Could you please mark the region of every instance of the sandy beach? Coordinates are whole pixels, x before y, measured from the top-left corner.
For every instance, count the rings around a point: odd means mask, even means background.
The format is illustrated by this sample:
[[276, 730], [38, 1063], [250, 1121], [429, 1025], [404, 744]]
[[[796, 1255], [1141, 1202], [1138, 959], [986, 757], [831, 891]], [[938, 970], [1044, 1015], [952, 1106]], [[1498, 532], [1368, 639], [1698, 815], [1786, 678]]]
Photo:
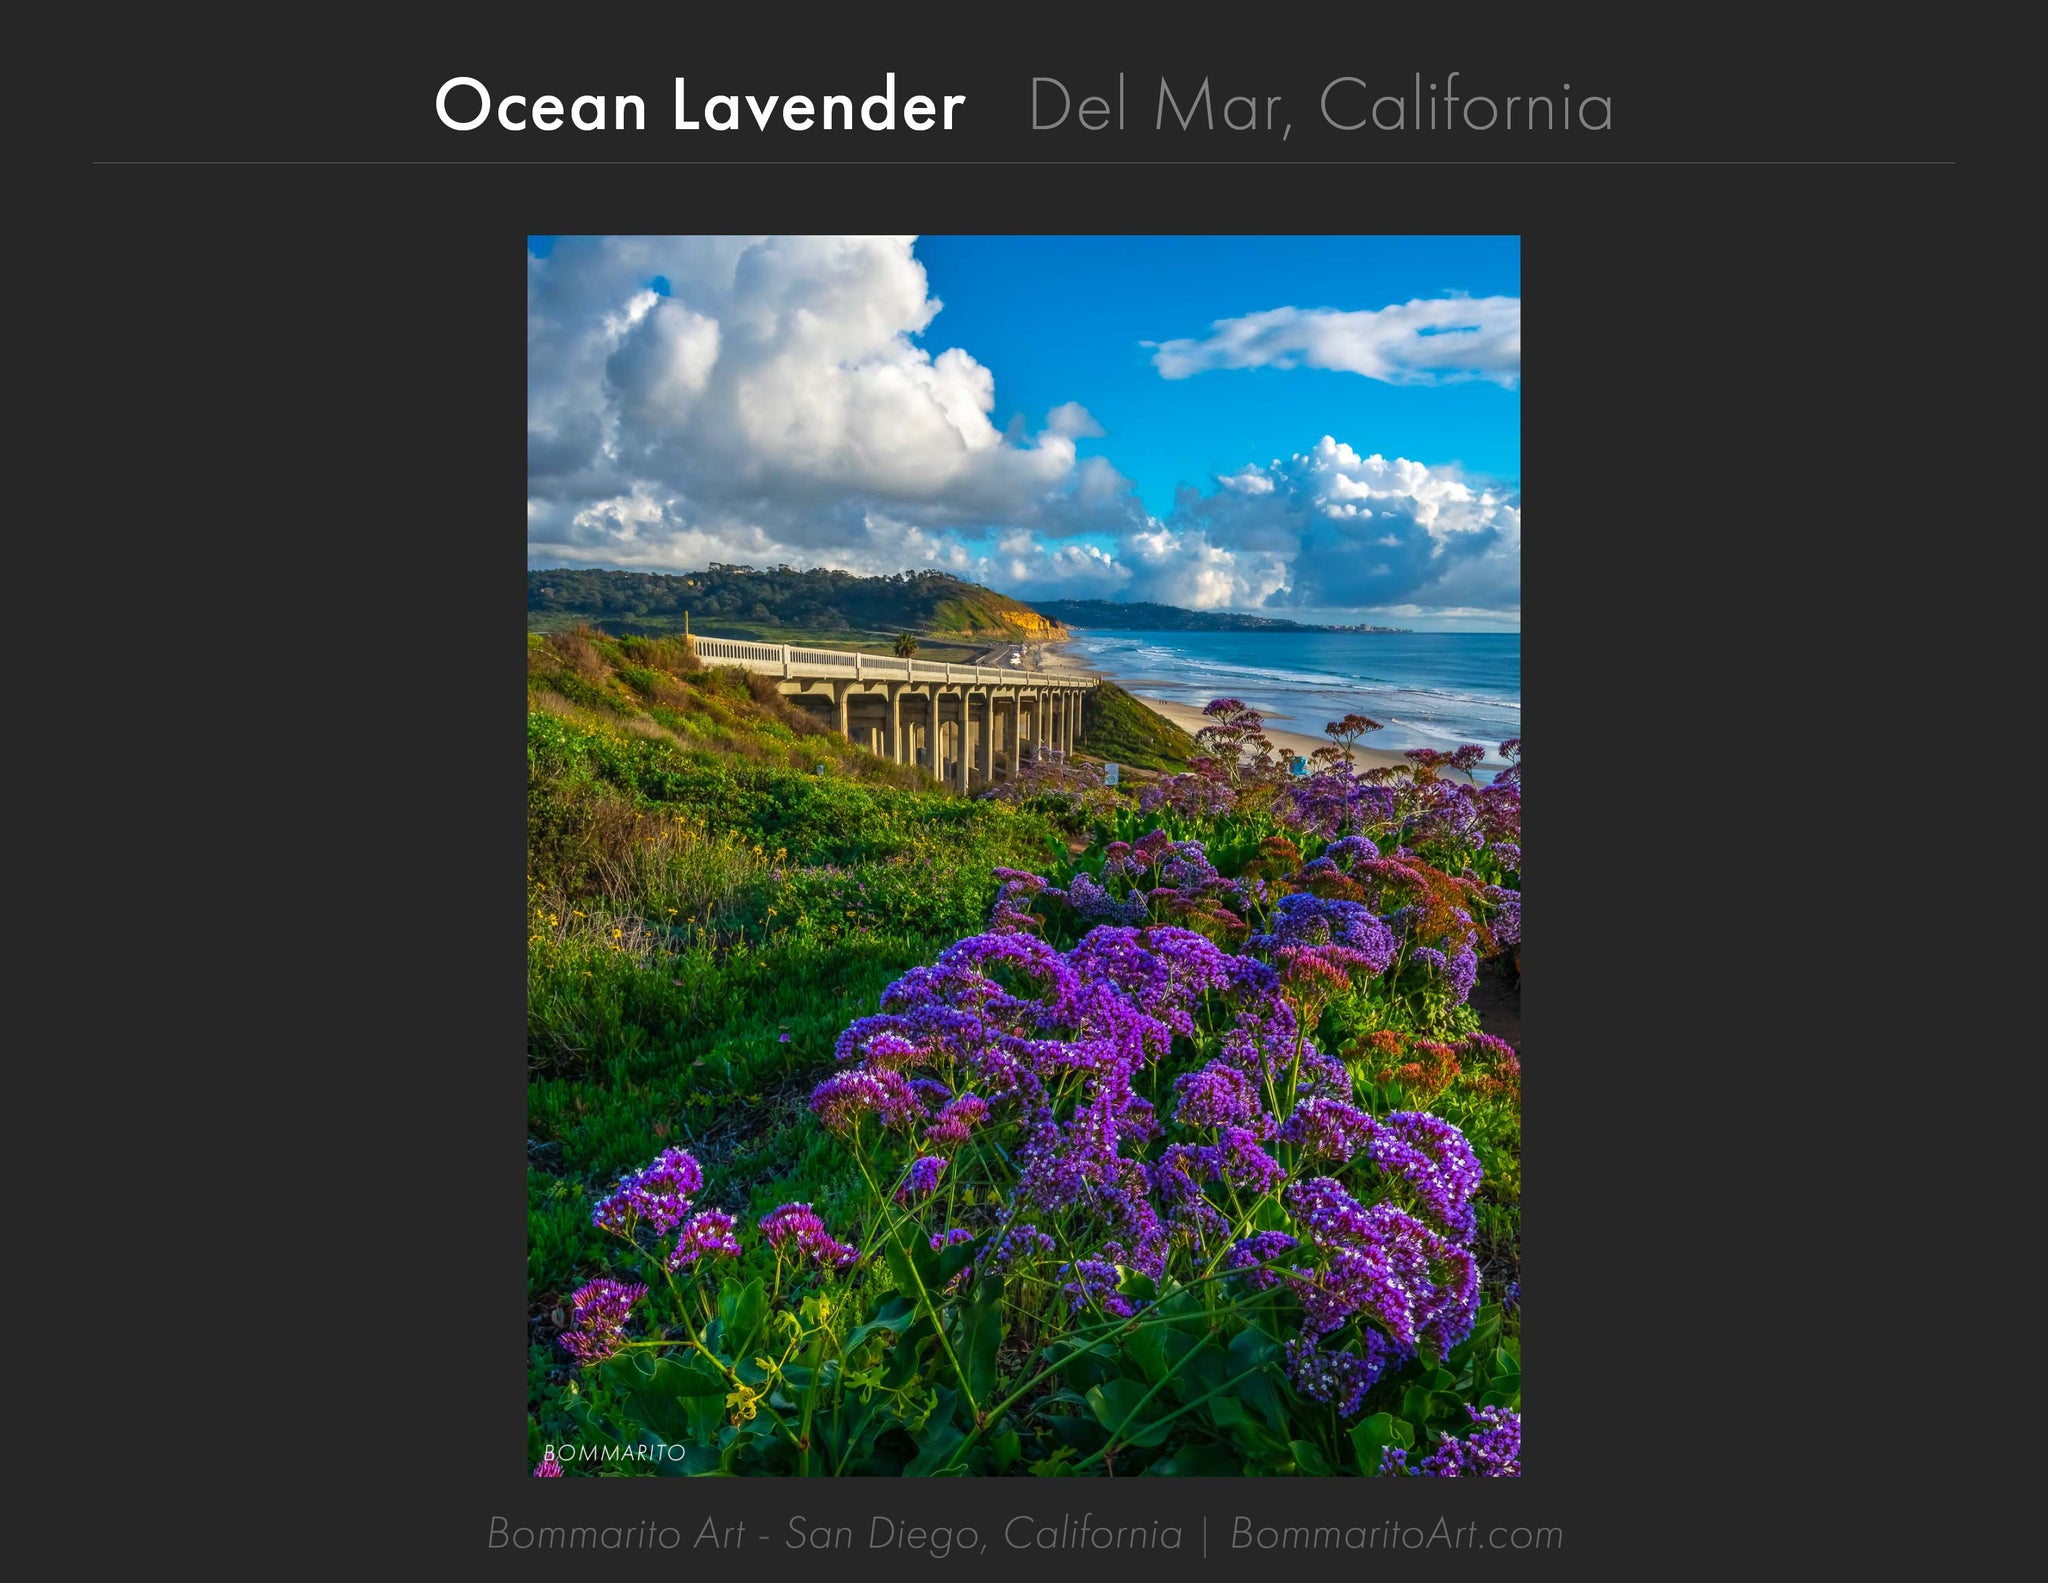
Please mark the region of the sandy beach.
[[[1199, 708], [1162, 699], [1144, 691], [1144, 680], [1123, 681], [1109, 675], [1064, 644], [1050, 643], [1036, 646], [1043, 655], [1044, 669], [1079, 672], [1118, 683], [1153, 711], [1179, 725], [1191, 735], [1208, 723]], [[1247, 704], [1260, 712], [1266, 722], [1265, 734], [1275, 745], [1306, 757], [1331, 742], [1319, 729], [1323, 722], [1294, 721], [1284, 712], [1262, 703], [1253, 690], [1236, 694]], [[1362, 768], [1409, 763], [1403, 752], [1374, 748], [1361, 744], [1353, 749], [1355, 761]], [[1460, 772], [1448, 772], [1468, 781], [1473, 778]]]

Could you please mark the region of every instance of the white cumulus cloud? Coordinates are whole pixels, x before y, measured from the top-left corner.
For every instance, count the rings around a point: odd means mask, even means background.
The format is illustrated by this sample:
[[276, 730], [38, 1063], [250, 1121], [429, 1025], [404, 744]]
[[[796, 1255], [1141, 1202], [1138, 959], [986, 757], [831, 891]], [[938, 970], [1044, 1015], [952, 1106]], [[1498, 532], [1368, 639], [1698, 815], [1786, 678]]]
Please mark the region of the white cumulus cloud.
[[[716, 560], [834, 566], [871, 574], [932, 565], [1024, 597], [1145, 598], [1194, 608], [1512, 612], [1519, 607], [1519, 492], [1447, 468], [1360, 452], [1328, 435], [1308, 451], [1181, 488], [1171, 511], [1154, 518], [1110, 459], [1076, 450], [1105, 431], [1078, 399], [1054, 405], [1039, 428], [993, 425], [997, 376], [967, 349], [923, 344], [941, 309], [908, 237], [561, 238], [548, 258], [528, 259], [528, 542], [532, 562], [681, 570]], [[1283, 310], [1219, 324], [1208, 340], [1159, 347], [1162, 374], [1293, 360], [1394, 378], [1513, 377], [1518, 304], [1498, 298], [1409, 305], [1366, 316]]]
[[1511, 297], [1419, 299], [1374, 310], [1275, 308], [1213, 323], [1207, 336], [1156, 342], [1153, 363], [1164, 379], [1182, 379], [1207, 370], [1304, 367], [1351, 372], [1392, 384], [1434, 384], [1480, 379], [1511, 387], [1520, 376], [1520, 299]]

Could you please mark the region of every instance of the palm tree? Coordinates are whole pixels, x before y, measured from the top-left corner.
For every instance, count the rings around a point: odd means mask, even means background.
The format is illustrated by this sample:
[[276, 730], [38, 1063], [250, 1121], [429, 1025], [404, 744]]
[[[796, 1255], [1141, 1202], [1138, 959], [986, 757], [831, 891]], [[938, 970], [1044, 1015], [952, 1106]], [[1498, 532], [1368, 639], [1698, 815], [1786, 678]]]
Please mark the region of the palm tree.
[[894, 640], [894, 652], [898, 657], [909, 658], [914, 656], [919, 646], [917, 636], [907, 631], [899, 633]]

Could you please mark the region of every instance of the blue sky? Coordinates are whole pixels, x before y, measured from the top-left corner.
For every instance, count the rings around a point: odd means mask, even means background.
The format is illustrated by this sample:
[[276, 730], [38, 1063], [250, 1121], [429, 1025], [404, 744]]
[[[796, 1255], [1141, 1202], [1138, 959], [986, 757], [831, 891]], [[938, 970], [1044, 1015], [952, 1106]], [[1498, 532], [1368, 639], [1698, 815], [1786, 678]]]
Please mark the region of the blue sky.
[[922, 339], [928, 345], [964, 345], [995, 373], [997, 426], [1007, 424], [1013, 412], [1041, 413], [1063, 400], [1080, 399], [1107, 434], [1078, 442], [1082, 454], [1108, 455], [1157, 517], [1172, 509], [1175, 488], [1292, 454], [1327, 433], [1366, 450], [1465, 467], [1512, 483], [1519, 477], [1519, 391], [1484, 382], [1405, 388], [1330, 369], [1263, 367], [1163, 380], [1143, 342], [1201, 335], [1216, 321], [1279, 305], [1353, 310], [1450, 295], [1519, 297], [1519, 237], [1157, 237], [921, 237], [917, 250], [943, 307]]
[[1027, 598], [1102, 597], [1430, 627], [1519, 627], [1520, 241], [1515, 237], [933, 237], [914, 238], [533, 238], [529, 245], [529, 557], [533, 564], [592, 564], [682, 570], [711, 558], [887, 570], [934, 563]]

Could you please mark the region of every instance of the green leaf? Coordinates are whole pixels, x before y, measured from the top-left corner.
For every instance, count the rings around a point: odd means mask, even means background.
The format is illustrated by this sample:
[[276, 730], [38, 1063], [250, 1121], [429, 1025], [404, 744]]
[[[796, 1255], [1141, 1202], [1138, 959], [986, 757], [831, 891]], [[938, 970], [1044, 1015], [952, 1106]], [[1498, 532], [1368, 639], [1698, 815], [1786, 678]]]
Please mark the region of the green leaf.
[[908, 1251], [896, 1241], [890, 1241], [884, 1245], [884, 1259], [899, 1293], [905, 1294], [914, 1301], [919, 1291], [919, 1282]]
[[1412, 1424], [1383, 1410], [1360, 1421], [1351, 1428], [1350, 1437], [1358, 1457], [1361, 1472], [1374, 1477], [1378, 1472], [1382, 1450], [1389, 1445], [1397, 1446], [1405, 1450], [1413, 1448], [1415, 1436]]
[[849, 1351], [883, 1329], [901, 1333], [914, 1322], [917, 1307], [914, 1299], [899, 1292], [885, 1300], [872, 1318], [855, 1327], [848, 1335], [844, 1346]]
[[1279, 1345], [1255, 1326], [1249, 1326], [1232, 1338], [1228, 1348], [1229, 1373], [1236, 1375], [1272, 1361], [1280, 1355]]
[[767, 1306], [764, 1281], [757, 1276], [743, 1288], [730, 1278], [723, 1283], [718, 1305], [722, 1348], [729, 1357], [742, 1360], [749, 1355], [748, 1350], [756, 1338], [766, 1318]]
[[[1147, 1402], [1147, 1389], [1137, 1381], [1119, 1377], [1091, 1389], [1086, 1395], [1098, 1421], [1123, 1445], [1150, 1446], [1160, 1444], [1174, 1426], [1159, 1415], [1164, 1411], [1157, 1397]], [[1139, 1413], [1141, 1401], [1143, 1417], [1133, 1419], [1133, 1415]]]
[[1086, 1394], [1087, 1401], [1101, 1425], [1114, 1433], [1135, 1410], [1146, 1393], [1145, 1386], [1133, 1379], [1118, 1377], [1106, 1381], [1090, 1389]]
[[1182, 1402], [1193, 1402], [1222, 1387], [1227, 1379], [1225, 1354], [1222, 1348], [1207, 1340], [1196, 1345], [1192, 1353], [1181, 1362], [1173, 1387]]
[[966, 1369], [969, 1394], [977, 1404], [987, 1404], [996, 1379], [998, 1351], [1003, 1337], [1003, 1282], [1001, 1277], [992, 1275], [982, 1280], [962, 1317], [961, 1324], [963, 1347], [962, 1366]]
[[1314, 1476], [1331, 1476], [1335, 1472], [1319, 1449], [1311, 1443], [1297, 1439], [1289, 1443], [1298, 1470], [1304, 1474]]
[[911, 1437], [919, 1452], [903, 1469], [905, 1476], [925, 1476], [936, 1472], [965, 1437], [965, 1432], [954, 1420], [957, 1395], [951, 1387], [941, 1387], [936, 1391], [937, 1401], [923, 1429]]
[[726, 1381], [700, 1358], [655, 1358], [643, 1353], [612, 1359], [600, 1371], [603, 1380], [617, 1396], [625, 1416], [666, 1442], [707, 1444], [715, 1440], [724, 1417]]
[[1007, 1430], [995, 1436], [989, 1441], [998, 1474], [1007, 1473], [1021, 1458], [1021, 1439], [1016, 1430]]
[[1147, 1476], [1236, 1477], [1244, 1471], [1243, 1458], [1228, 1446], [1214, 1441], [1201, 1441], [1181, 1447], [1172, 1454], [1154, 1463], [1145, 1470]]
[[1164, 1327], [1147, 1327], [1131, 1332], [1124, 1341], [1123, 1352], [1147, 1384], [1155, 1384], [1164, 1378], [1170, 1366], [1162, 1333]]

